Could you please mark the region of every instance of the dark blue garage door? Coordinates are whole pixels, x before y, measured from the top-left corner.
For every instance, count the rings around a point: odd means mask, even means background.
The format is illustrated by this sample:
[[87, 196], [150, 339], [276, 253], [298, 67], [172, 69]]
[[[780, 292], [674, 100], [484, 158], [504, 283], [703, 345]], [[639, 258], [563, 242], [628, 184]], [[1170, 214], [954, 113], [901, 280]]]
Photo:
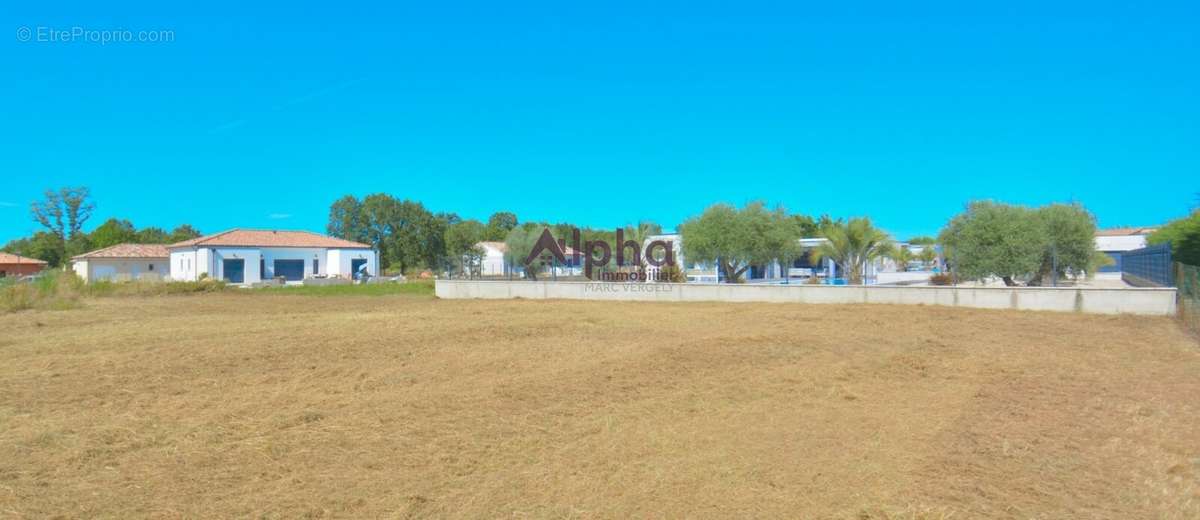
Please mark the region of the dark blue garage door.
[[274, 276], [277, 277], [283, 276], [287, 281], [301, 281], [304, 277], [304, 260], [274, 260]]
[[223, 269], [224, 279], [231, 283], [244, 283], [244, 259], [223, 259]]
[[365, 259], [351, 259], [351, 270], [352, 278], [357, 279], [359, 278], [360, 270], [368, 261]]

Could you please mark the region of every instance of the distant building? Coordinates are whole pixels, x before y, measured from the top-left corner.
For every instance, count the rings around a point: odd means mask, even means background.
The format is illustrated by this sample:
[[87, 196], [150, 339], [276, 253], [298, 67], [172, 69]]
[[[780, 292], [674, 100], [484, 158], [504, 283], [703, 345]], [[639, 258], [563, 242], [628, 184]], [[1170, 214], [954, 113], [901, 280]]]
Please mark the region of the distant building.
[[14, 254], [0, 252], [0, 278], [12, 276], [22, 276], [35, 274], [43, 270], [47, 267], [47, 262]]
[[1123, 227], [1096, 230], [1095, 243], [1096, 250], [1101, 251], [1114, 260], [1113, 265], [1103, 267], [1098, 270], [1099, 273], [1121, 273], [1122, 253], [1147, 247], [1147, 237], [1157, 229], [1153, 227]]
[[[502, 241], [483, 241], [475, 245], [484, 251], [478, 270], [478, 275], [495, 277], [509, 275], [520, 276], [524, 271], [524, 265], [511, 265], [506, 261], [507, 245]], [[575, 250], [568, 245], [563, 252], [567, 259], [566, 263], [553, 266], [552, 270], [547, 268], [547, 273], [556, 276], [569, 276], [578, 275], [582, 272], [579, 264], [574, 261]]]
[[377, 254], [369, 245], [306, 231], [262, 230], [234, 229], [166, 246], [170, 257], [170, 275], [173, 280], [192, 281], [205, 276], [235, 284], [253, 284], [264, 280], [281, 279], [290, 283], [302, 282], [305, 278], [316, 277], [356, 278], [362, 272], [372, 276], [379, 276]]
[[501, 276], [507, 274], [505, 259], [505, 255], [507, 248], [505, 242], [495, 241], [483, 241], [475, 245], [483, 250], [484, 254], [480, 261], [479, 272], [481, 276]]
[[123, 243], [72, 257], [72, 269], [80, 278], [89, 283], [102, 280], [116, 281], [149, 280], [159, 281], [170, 275], [169, 253], [165, 245]]

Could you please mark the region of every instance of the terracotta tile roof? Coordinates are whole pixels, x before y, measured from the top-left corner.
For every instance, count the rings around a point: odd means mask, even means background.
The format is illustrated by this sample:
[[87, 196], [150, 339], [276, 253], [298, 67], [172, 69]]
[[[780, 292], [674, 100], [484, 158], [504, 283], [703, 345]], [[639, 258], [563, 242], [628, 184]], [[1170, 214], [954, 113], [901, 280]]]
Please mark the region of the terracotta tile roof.
[[47, 264], [47, 262], [37, 259], [25, 257], [19, 255], [1, 252], [0, 253], [0, 264]]
[[123, 243], [72, 257], [73, 261], [77, 259], [100, 258], [167, 258], [170, 256], [166, 246], [159, 244], [139, 244]]
[[1114, 228], [1100, 229], [1096, 231], [1096, 236], [1127, 236], [1149, 234], [1157, 229], [1153, 227], [1121, 227], [1119, 228]]
[[234, 229], [169, 245], [168, 248], [191, 247], [195, 246], [204, 247], [287, 247], [310, 248], [347, 248], [370, 249], [369, 245], [306, 231], [266, 230]]

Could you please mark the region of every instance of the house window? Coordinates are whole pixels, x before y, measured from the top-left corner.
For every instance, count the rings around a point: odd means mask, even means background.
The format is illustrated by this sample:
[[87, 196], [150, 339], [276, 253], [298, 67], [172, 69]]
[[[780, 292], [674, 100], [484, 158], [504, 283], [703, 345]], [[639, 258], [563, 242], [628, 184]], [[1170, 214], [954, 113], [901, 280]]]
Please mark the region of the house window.
[[319, 274], [319, 260], [314, 258], [313, 263], [313, 273], [314, 275]]
[[149, 271], [153, 271], [154, 269], [154, 264], [148, 264], [148, 269]]
[[266, 276], [265, 265], [265, 259], [264, 257], [260, 257], [260, 278], [264, 278]]

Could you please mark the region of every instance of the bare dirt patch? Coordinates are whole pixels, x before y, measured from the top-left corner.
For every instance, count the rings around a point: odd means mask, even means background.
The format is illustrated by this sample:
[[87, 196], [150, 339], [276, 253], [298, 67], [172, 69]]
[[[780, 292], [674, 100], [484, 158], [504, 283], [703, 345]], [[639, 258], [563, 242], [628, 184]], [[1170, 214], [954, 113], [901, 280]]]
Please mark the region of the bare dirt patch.
[[445, 301], [401, 296], [349, 297], [216, 294], [200, 296], [95, 300], [83, 310], [0, 315], [0, 516], [524, 517], [1109, 518], [1200, 518], [1200, 349], [1169, 319], [898, 306], [815, 306], [764, 304], [672, 304], [547, 301]]

